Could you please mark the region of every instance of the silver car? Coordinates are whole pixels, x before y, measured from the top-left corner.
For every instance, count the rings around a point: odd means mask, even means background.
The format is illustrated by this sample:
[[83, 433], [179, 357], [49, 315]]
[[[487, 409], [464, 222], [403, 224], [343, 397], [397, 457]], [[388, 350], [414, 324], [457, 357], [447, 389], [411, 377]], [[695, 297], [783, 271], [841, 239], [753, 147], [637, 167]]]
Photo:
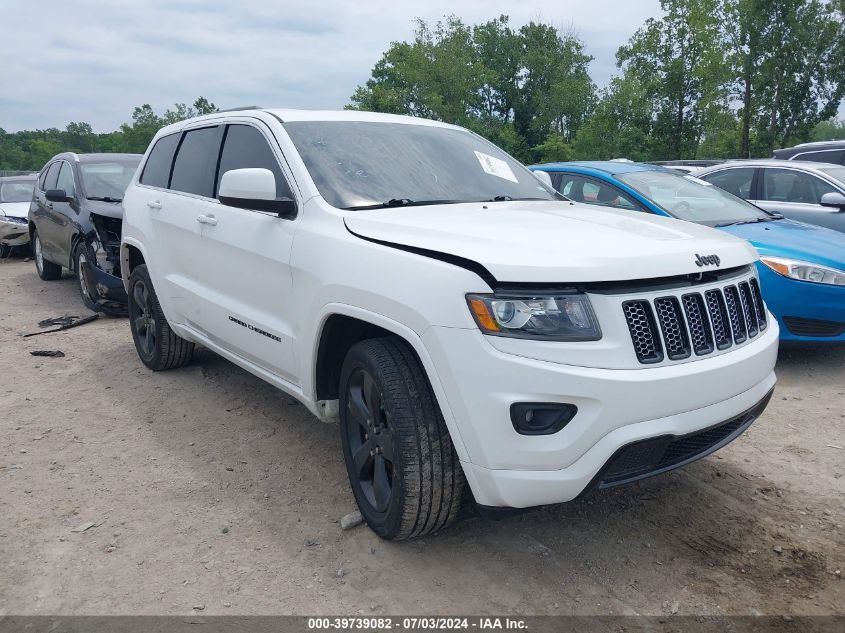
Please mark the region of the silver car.
[[768, 211], [782, 214], [788, 218], [845, 232], [845, 166], [825, 163], [791, 160], [759, 159], [726, 163], [697, 171], [695, 176], [730, 192]]

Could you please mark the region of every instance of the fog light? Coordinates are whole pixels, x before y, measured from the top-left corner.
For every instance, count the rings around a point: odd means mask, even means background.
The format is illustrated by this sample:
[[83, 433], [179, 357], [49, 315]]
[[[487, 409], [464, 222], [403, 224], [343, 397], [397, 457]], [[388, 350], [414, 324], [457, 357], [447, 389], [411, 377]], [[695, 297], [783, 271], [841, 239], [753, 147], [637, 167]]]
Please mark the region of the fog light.
[[575, 405], [567, 403], [513, 403], [510, 408], [511, 421], [516, 431], [523, 435], [546, 435], [558, 432], [569, 422], [573, 419], [578, 410]]

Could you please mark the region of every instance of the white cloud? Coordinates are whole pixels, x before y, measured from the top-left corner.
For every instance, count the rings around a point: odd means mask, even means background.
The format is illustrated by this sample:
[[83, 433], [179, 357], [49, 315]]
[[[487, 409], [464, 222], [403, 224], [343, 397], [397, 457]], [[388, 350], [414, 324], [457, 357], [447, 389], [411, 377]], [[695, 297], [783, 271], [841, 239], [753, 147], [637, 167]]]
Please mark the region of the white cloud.
[[191, 102], [201, 94], [223, 108], [251, 104], [286, 107], [342, 108], [357, 85], [366, 81], [373, 66], [392, 41], [410, 39], [415, 17], [433, 21], [453, 13], [472, 25], [506, 13], [515, 27], [537, 18], [565, 29], [571, 25], [586, 43], [587, 52], [596, 58], [592, 66], [593, 79], [602, 86], [615, 71], [615, 52], [648, 17], [659, 14], [659, 0], [594, 0], [588, 3], [566, 0], [554, 3], [490, 0], [483, 2], [433, 0], [425, 4], [408, 0], [343, 2], [336, 0], [322, 2], [253, 0], [245, 4], [228, 0], [153, 0], [130, 2], [46, 0], [5, 0], [0, 29], [0, 126], [8, 131], [64, 126], [71, 121], [87, 121], [98, 131], [108, 131], [129, 120], [133, 107], [148, 102], [159, 112], [177, 102]]

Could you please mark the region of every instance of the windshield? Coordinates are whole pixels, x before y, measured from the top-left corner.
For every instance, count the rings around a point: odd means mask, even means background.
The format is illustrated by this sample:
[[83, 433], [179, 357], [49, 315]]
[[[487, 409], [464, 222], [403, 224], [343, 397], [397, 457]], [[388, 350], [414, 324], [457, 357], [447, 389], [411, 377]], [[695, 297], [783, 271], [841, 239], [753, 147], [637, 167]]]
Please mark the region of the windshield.
[[845, 184], [845, 166], [841, 167], [827, 167], [819, 168], [819, 172], [820, 171], [844, 184]]
[[617, 175], [618, 179], [658, 205], [669, 214], [676, 218], [712, 226], [771, 220], [772, 216], [737, 197], [711, 184], [692, 176], [660, 171], [640, 171]]
[[0, 182], [0, 203], [13, 203], [28, 202], [32, 200], [35, 180], [21, 180]]
[[435, 126], [379, 122], [337, 121], [286, 122], [285, 127], [323, 198], [334, 207], [349, 209], [415, 204], [522, 199], [555, 200], [559, 198], [519, 163], [493, 145], [465, 130]]
[[121, 201], [125, 191], [136, 170], [141, 157], [135, 157], [117, 158], [102, 162], [80, 163], [80, 170], [83, 188], [88, 199], [103, 199]]

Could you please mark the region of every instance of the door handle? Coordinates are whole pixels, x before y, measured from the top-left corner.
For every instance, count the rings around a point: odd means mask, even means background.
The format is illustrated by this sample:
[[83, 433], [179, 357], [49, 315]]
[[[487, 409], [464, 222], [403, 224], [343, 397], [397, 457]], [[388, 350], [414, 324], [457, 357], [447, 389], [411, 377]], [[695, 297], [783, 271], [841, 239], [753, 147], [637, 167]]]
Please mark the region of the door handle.
[[152, 201], [147, 201], [147, 205], [150, 209], [154, 209], [159, 210], [163, 207], [160, 201], [156, 200], [150, 200]]
[[207, 224], [212, 226], [217, 225], [217, 220], [213, 214], [207, 215], [201, 215], [203, 214], [197, 216], [197, 221], [202, 224]]

